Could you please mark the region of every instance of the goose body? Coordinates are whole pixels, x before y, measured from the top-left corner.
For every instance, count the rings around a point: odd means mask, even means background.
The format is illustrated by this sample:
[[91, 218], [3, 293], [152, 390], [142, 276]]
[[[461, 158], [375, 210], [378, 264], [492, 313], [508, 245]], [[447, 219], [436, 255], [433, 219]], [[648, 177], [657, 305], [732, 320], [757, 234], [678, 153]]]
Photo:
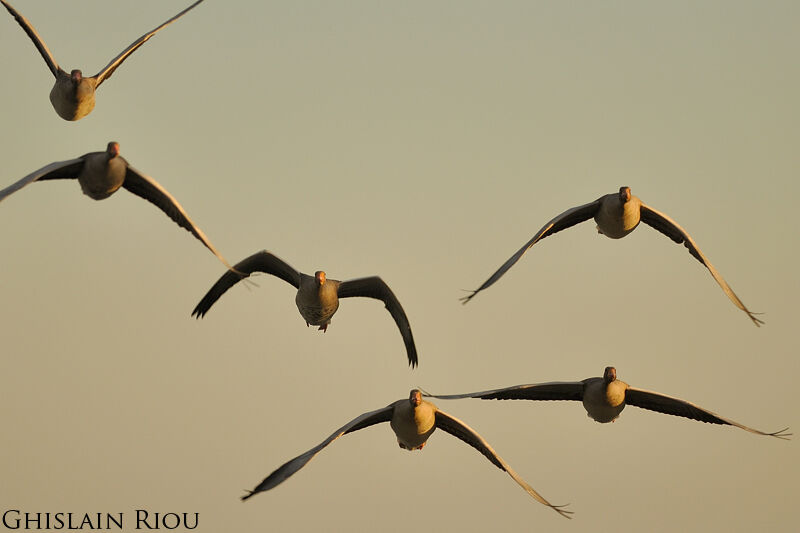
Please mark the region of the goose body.
[[65, 120], [76, 121], [88, 115], [95, 108], [95, 93], [98, 83], [96, 77], [83, 78], [81, 70], [77, 69], [72, 70], [69, 74], [59, 68], [55, 74], [56, 78], [49, 95], [50, 102], [58, 115]]
[[337, 280], [326, 279], [324, 271], [317, 271], [313, 277], [301, 273], [299, 286], [295, 299], [296, 305], [301, 315], [305, 320], [307, 325], [319, 326], [319, 330], [326, 331], [332, 317], [338, 309], [339, 305], [338, 289], [341, 282]]
[[[610, 380], [605, 378], [591, 378], [583, 381], [584, 387], [582, 403], [589, 417], [600, 423], [613, 422], [620, 414], [625, 406], [625, 395], [628, 387], [626, 383], [616, 379]], [[606, 370], [607, 375], [612, 371]]]
[[594, 218], [598, 233], [613, 239], [619, 239], [631, 233], [639, 224], [641, 219], [640, 214], [641, 202], [638, 197], [631, 195], [630, 188], [624, 187], [619, 193], [606, 195], [598, 199], [599, 204]]
[[399, 447], [408, 450], [417, 450], [422, 449], [430, 436], [436, 428], [436, 405], [422, 399], [419, 391], [413, 391], [409, 401], [400, 400], [394, 404], [390, 425], [396, 436]]
[[83, 164], [78, 175], [77, 179], [84, 194], [95, 200], [101, 200], [109, 197], [123, 185], [128, 168], [127, 161], [119, 155], [119, 145], [113, 142], [108, 145], [106, 152], [97, 152], [86, 154], [83, 158]]

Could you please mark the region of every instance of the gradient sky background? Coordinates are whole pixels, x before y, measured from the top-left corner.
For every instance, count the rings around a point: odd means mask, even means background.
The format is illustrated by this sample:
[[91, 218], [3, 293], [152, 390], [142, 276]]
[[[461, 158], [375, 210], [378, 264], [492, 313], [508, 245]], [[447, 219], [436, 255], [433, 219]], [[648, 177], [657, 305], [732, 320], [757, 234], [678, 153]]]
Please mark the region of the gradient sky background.
[[[378, 301], [344, 300], [326, 335], [306, 328], [294, 304], [294, 289], [276, 278], [260, 276], [257, 288], [234, 287], [198, 322], [189, 313], [224, 269], [204, 247], [152, 206], [125, 191], [95, 203], [73, 182], [35, 183], [0, 203], [2, 363], [0, 506], [32, 512], [123, 512], [130, 531], [135, 510], [200, 513], [200, 531], [406, 531], [411, 527], [463, 532], [539, 528], [549, 531], [747, 531], [798, 527], [799, 445], [629, 407], [614, 424], [595, 424], [578, 403], [438, 401], [438, 406], [474, 427], [520, 475], [553, 503], [571, 503], [572, 522], [541, 506], [472, 448], [438, 431], [423, 452], [401, 452], [387, 424], [342, 437], [284, 485], [242, 504], [237, 498], [280, 464], [315, 445], [353, 417], [405, 397], [414, 385], [439, 393], [459, 393], [533, 382], [584, 379], [614, 364], [622, 381], [679, 397], [761, 430], [798, 429], [798, 234], [795, 217], [800, 167], [800, 5], [796, 2], [225, 2], [208, 0], [145, 44], [100, 87], [94, 113], [74, 124], [59, 119], [47, 99], [53, 78], [27, 36], [4, 10], [0, 15], [3, 187], [42, 166], [120, 143], [123, 157], [170, 191], [231, 263], [266, 248], [306, 273], [322, 268], [336, 280], [378, 274], [392, 287], [410, 318], [420, 357], [419, 369], [408, 370], [400, 334]], [[34, 24], [62, 66], [94, 74], [134, 39], [191, 3], [15, 0], [12, 4]], [[499, 283], [461, 307], [461, 289], [474, 289], [554, 215], [622, 186], [683, 225], [749, 308], [765, 313], [766, 326], [756, 329], [685, 249], [645, 225], [619, 242], [598, 236], [591, 221], [540, 242]]]

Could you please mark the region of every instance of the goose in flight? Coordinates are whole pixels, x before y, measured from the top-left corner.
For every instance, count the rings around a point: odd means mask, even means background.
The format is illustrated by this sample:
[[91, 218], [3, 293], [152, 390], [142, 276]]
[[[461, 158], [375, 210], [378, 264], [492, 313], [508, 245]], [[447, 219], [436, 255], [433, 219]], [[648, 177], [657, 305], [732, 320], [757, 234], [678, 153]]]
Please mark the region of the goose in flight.
[[95, 92], [102, 82], [109, 78], [121, 63], [156, 33], [182, 16], [204, 0], [199, 0], [159, 26], [141, 36], [118, 55], [96, 75], [88, 78], [84, 77], [81, 70], [75, 69], [68, 73], [60, 67], [49, 49], [30, 22], [18, 12], [5, 0], [0, 0], [7, 10], [17, 21], [33, 42], [51, 71], [55, 78], [55, 83], [50, 93], [50, 100], [57, 114], [65, 120], [76, 121], [88, 115], [93, 109], [95, 105]]
[[512, 400], [566, 400], [581, 401], [589, 417], [600, 423], [606, 423], [615, 421], [627, 404], [653, 411], [708, 423], [734, 426], [756, 434], [774, 437], [787, 440], [791, 433], [787, 433], [788, 427], [776, 432], [765, 432], [745, 426], [734, 421], [722, 417], [717, 414], [686, 401], [658, 393], [632, 387], [616, 378], [616, 369], [610, 366], [605, 368], [603, 377], [594, 377], [574, 382], [553, 382], [522, 385], [480, 392], [454, 395], [437, 395], [425, 393], [425, 396], [441, 399], [455, 399], [470, 398]]
[[231, 287], [254, 272], [261, 272], [273, 275], [289, 283], [297, 289], [295, 301], [301, 315], [308, 325], [318, 326], [321, 331], [325, 332], [339, 306], [339, 299], [350, 297], [366, 297], [381, 300], [397, 324], [405, 344], [409, 365], [413, 368], [419, 363], [411, 329], [406, 315], [401, 305], [387, 284], [379, 277], [375, 276], [344, 281], [328, 279], [324, 271], [318, 271], [312, 276], [299, 272], [278, 257], [266, 251], [260, 251], [241, 261], [219, 279], [196, 306], [191, 315], [201, 319], [216, 301]]
[[461, 299], [466, 304], [479, 292], [489, 287], [502, 277], [522, 256], [531, 247], [542, 239], [593, 217], [596, 223], [598, 232], [612, 239], [622, 238], [634, 230], [641, 221], [664, 234], [679, 244], [683, 243], [691, 255], [706, 267], [728, 297], [738, 308], [745, 312], [757, 327], [764, 322], [750, 312], [710, 262], [703, 254], [686, 231], [668, 216], [646, 205], [637, 197], [632, 195], [629, 187], [623, 185], [617, 193], [607, 194], [592, 202], [569, 209], [549, 221], [524, 245], [477, 289]]
[[400, 448], [408, 450], [421, 450], [432, 433], [438, 428], [458, 438], [476, 449], [501, 470], [506, 472], [530, 495], [537, 501], [553, 509], [567, 519], [572, 512], [564, 509], [565, 505], [554, 505], [549, 503], [514, 471], [479, 434], [462, 421], [440, 410], [432, 403], [422, 399], [421, 390], [414, 389], [410, 393], [409, 398], [396, 401], [383, 408], [362, 414], [338, 429], [320, 444], [280, 466], [241, 499], [245, 500], [260, 492], [270, 490], [283, 482], [307, 464], [319, 452], [341, 436], [379, 423], [388, 422], [395, 434]]
[[11, 194], [36, 181], [60, 179], [77, 179], [84, 194], [95, 200], [105, 199], [122, 187], [136, 195], [152, 203], [167, 214], [177, 224], [190, 232], [208, 248], [226, 267], [230, 268], [228, 263], [212, 244], [202, 231], [198, 228], [175, 198], [153, 179], [131, 167], [125, 159], [119, 155], [119, 144], [113, 141], [108, 143], [106, 152], [91, 152], [74, 159], [52, 163], [39, 169], [0, 191], [0, 202]]

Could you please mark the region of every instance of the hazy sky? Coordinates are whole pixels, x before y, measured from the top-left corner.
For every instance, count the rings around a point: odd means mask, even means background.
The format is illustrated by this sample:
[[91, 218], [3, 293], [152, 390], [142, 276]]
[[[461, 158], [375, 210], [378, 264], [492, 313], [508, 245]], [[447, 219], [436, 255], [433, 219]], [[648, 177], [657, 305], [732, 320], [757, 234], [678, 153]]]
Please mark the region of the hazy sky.
[[[323, 269], [335, 280], [379, 274], [394, 290], [410, 319], [419, 352], [420, 368], [409, 370], [400, 334], [379, 301], [345, 300], [326, 334], [304, 327], [290, 285], [266, 275], [226, 293], [201, 322], [189, 317], [193, 308], [224, 270], [211, 253], [156, 208], [123, 190], [104, 202], [91, 201], [73, 181], [35, 183], [0, 203], [2, 363], [0, 506], [32, 512], [124, 512], [129, 531], [136, 510], [200, 513], [198, 531], [403, 531], [419, 526], [440, 531], [632, 531], [789, 530], [798, 526], [799, 445], [629, 407], [614, 424], [595, 424], [578, 403], [439, 401], [438, 406], [474, 427], [517, 472], [552, 503], [570, 503], [575, 519], [569, 522], [534, 501], [479, 453], [441, 431], [432, 436], [423, 452], [400, 451], [388, 423], [344, 436], [279, 488], [242, 503], [237, 498], [283, 462], [317, 444], [345, 421], [406, 396], [414, 385], [439, 393], [458, 393], [532, 382], [584, 379], [616, 365], [619, 378], [634, 386], [678, 396], [759, 430], [800, 429], [797, 389], [800, 248], [794, 215], [800, 169], [800, 6], [795, 2], [227, 2], [208, 0], [145, 44], [100, 87], [94, 113], [74, 124], [58, 118], [47, 99], [53, 78], [27, 36], [4, 10], [0, 14], [2, 187], [51, 162], [76, 157], [116, 139], [126, 160], [169, 190], [231, 263], [266, 248], [305, 272]], [[63, 68], [94, 74], [129, 43], [191, 2], [12, 1], [32, 21]], [[618, 242], [598, 236], [591, 221], [542, 241], [493, 287], [462, 307], [462, 289], [474, 289], [553, 216], [622, 186], [681, 223], [750, 309], [764, 313], [765, 326], [757, 329], [685, 250], [646, 225]]]

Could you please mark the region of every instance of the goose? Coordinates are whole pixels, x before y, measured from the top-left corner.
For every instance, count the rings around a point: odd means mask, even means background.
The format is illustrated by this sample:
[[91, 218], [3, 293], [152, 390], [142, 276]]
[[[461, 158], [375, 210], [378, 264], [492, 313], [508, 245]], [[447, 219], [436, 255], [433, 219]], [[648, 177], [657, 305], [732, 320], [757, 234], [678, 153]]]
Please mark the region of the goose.
[[594, 217], [598, 233], [602, 234], [612, 239], [619, 239], [629, 234], [642, 222], [652, 227], [670, 238], [676, 243], [685, 245], [691, 255], [706, 267], [728, 297], [738, 308], [745, 312], [756, 326], [765, 323], [746, 307], [684, 229], [668, 216], [643, 203], [639, 198], [631, 194], [630, 187], [622, 186], [617, 193], [607, 194], [590, 203], [568, 209], [548, 222], [524, 245], [477, 289], [460, 300], [465, 304], [481, 291], [489, 287], [501, 278], [522, 256], [526, 251], [539, 241], [546, 237]]
[[529, 400], [565, 400], [582, 401], [588, 417], [600, 423], [614, 422], [619, 416], [626, 404], [661, 413], [683, 417], [707, 423], [734, 426], [755, 434], [774, 437], [787, 440], [791, 433], [787, 433], [788, 427], [774, 432], [765, 432], [748, 427], [686, 401], [658, 393], [632, 387], [617, 378], [615, 367], [610, 366], [605, 368], [603, 377], [593, 377], [573, 382], [553, 382], [521, 385], [505, 388], [464, 394], [448, 395], [434, 395], [426, 392], [425, 396], [440, 399], [455, 399], [470, 398], [512, 400], [520, 399]]
[[84, 194], [95, 200], [101, 200], [109, 197], [121, 187], [152, 203], [162, 210], [177, 224], [190, 232], [208, 248], [226, 267], [230, 268], [228, 262], [217, 250], [202, 231], [198, 228], [175, 198], [153, 179], [131, 167], [125, 159], [119, 155], [120, 151], [119, 143], [113, 141], [108, 143], [105, 151], [88, 153], [74, 159], [55, 162], [40, 168], [11, 185], [0, 191], [0, 203], [11, 194], [36, 181], [60, 179], [77, 179]]
[[362, 414], [338, 429], [320, 444], [283, 464], [268, 476], [251, 491], [241, 498], [246, 500], [258, 493], [272, 489], [290, 477], [303, 467], [323, 449], [341, 436], [379, 423], [388, 422], [395, 434], [400, 448], [411, 451], [422, 449], [433, 432], [438, 428], [458, 438], [476, 449], [501, 470], [504, 471], [538, 502], [553, 509], [562, 516], [569, 518], [572, 512], [565, 509], [566, 505], [555, 505], [551, 504], [518, 475], [494, 450], [480, 435], [462, 421], [440, 410], [432, 403], [423, 399], [420, 389], [412, 389], [408, 398], [396, 401], [383, 408]]
[[378, 276], [342, 281], [327, 278], [325, 271], [317, 271], [311, 276], [298, 271], [276, 256], [264, 250], [250, 256], [238, 263], [215, 283], [193, 310], [192, 315], [198, 319], [203, 318], [215, 302], [231, 287], [254, 272], [261, 272], [273, 275], [289, 283], [297, 289], [295, 303], [307, 326], [312, 325], [325, 332], [339, 306], [339, 299], [350, 297], [366, 297], [381, 300], [397, 324], [405, 344], [409, 364], [412, 368], [417, 366], [418, 359], [412, 332], [406, 315], [401, 305], [387, 284]]
[[69, 121], [76, 121], [88, 115], [93, 109], [95, 105], [95, 92], [100, 85], [113, 74], [115, 70], [129, 56], [160, 30], [173, 22], [198, 5], [202, 0], [197, 1], [159, 26], [141, 36], [124, 50], [99, 72], [91, 77], [84, 77], [81, 70], [73, 69], [68, 73], [60, 67], [49, 49], [30, 22], [18, 12], [5, 0], [0, 0], [7, 10], [17, 21], [39, 51], [55, 78], [55, 83], [50, 93], [50, 100], [57, 114], [62, 118]]

